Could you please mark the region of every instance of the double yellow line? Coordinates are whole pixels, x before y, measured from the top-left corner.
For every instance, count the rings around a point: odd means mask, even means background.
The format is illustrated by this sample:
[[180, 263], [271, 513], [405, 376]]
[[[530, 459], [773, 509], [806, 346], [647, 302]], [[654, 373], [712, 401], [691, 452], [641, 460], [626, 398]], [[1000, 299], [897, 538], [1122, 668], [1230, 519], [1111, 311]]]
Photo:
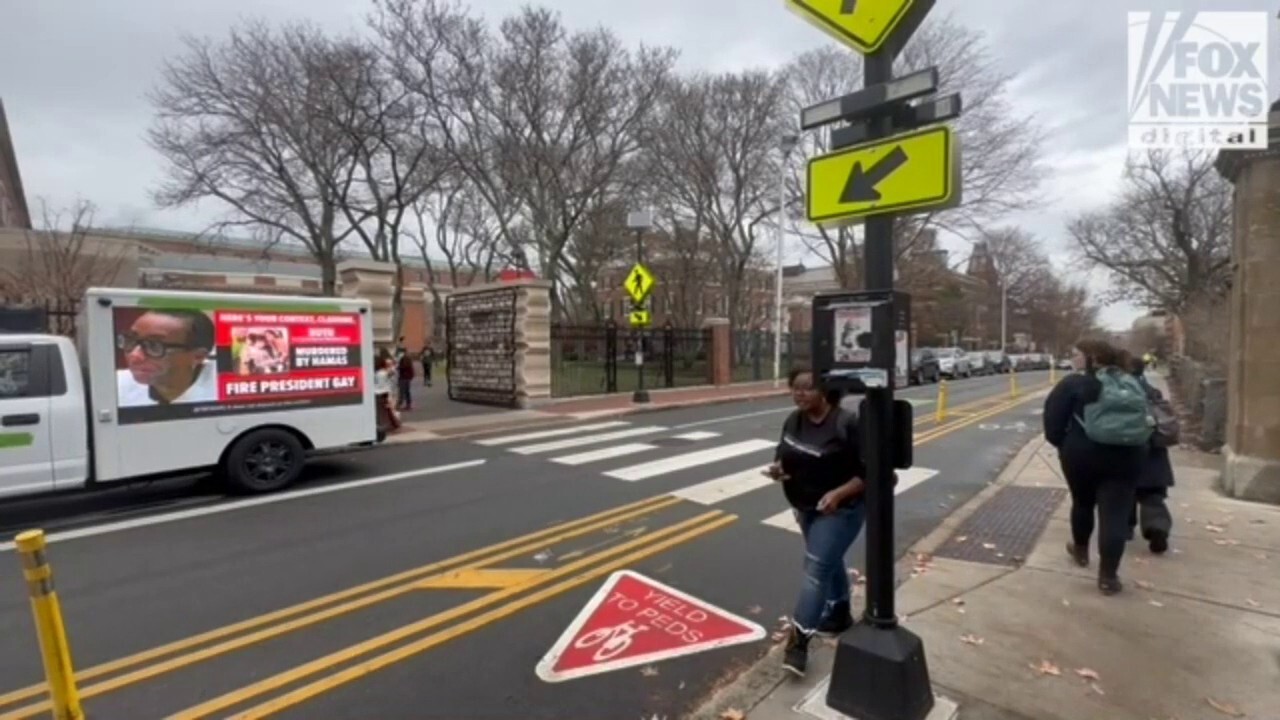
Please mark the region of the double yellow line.
[[[403, 659], [620, 568], [722, 528], [735, 521], [736, 516], [719, 511], [711, 511], [667, 527], [637, 535], [634, 539], [553, 569], [515, 574], [520, 579], [484, 596], [212, 700], [173, 717], [202, 718], [231, 708], [263, 694], [408, 639], [411, 643], [366, 660], [245, 712], [237, 717], [260, 717], [300, 702], [384, 666]], [[659, 512], [681, 502], [678, 498], [664, 495], [633, 503], [292, 606], [87, 669], [76, 674], [82, 700], [92, 698], [414, 592], [427, 584], [542, 550], [548, 546]], [[35, 699], [47, 693], [42, 683], [0, 696], [0, 708]], [[34, 717], [51, 710], [46, 699], [0, 714], [2, 720]], [[425, 631], [483, 610], [489, 610], [447, 629], [415, 639]], [[532, 589], [538, 591], [493, 608]]]
[[[920, 445], [953, 433], [959, 430], [1008, 411], [1031, 400], [1038, 399], [1042, 391], [1047, 389], [1047, 385], [1028, 390], [1016, 398], [1005, 401], [981, 410], [966, 413], [963, 417], [923, 431], [915, 436], [914, 445]], [[985, 403], [986, 399], [970, 404], [975, 405]]]

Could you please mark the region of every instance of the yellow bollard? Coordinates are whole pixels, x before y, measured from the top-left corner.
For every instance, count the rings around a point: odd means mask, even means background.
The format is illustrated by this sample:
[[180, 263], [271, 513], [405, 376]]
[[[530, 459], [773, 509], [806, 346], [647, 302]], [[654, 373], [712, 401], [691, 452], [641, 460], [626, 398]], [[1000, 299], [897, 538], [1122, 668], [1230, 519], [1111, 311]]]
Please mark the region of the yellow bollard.
[[1019, 393], [1017, 378], [1017, 372], [1010, 372], [1010, 397], [1014, 398], [1018, 397]]
[[947, 415], [947, 407], [949, 391], [946, 379], [939, 379], [939, 385], [936, 405], [935, 422], [942, 423], [945, 419]]
[[84, 716], [75, 682], [73, 666], [59, 602], [54, 587], [52, 572], [45, 553], [46, 545], [45, 534], [40, 530], [30, 530], [17, 535], [15, 541], [27, 583], [47, 680], [54, 719], [59, 720], [83, 720]]
[[1054, 365], [1052, 363], [1050, 369], [1049, 382], [1050, 385], [1056, 385], [1056, 360]]

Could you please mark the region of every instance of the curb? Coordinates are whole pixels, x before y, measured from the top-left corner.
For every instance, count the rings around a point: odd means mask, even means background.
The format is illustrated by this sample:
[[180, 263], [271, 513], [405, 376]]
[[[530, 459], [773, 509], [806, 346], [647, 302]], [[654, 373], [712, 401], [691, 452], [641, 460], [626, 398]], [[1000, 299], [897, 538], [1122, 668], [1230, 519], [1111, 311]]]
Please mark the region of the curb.
[[[1002, 489], [1013, 483], [1032, 461], [1044, 443], [1043, 434], [1037, 433], [1014, 454], [994, 480], [970, 499], [950, 513], [934, 530], [910, 546], [895, 564], [896, 588], [906, 582], [915, 557], [920, 553], [931, 554], [946, 541], [957, 528]], [[694, 713], [688, 716], [689, 720], [718, 720], [725, 707], [737, 707], [748, 715], [792, 676], [780, 666], [784, 646], [778, 642], [734, 682], [722, 688], [705, 701]], [[955, 699], [960, 697], [943, 687], [949, 697]]]

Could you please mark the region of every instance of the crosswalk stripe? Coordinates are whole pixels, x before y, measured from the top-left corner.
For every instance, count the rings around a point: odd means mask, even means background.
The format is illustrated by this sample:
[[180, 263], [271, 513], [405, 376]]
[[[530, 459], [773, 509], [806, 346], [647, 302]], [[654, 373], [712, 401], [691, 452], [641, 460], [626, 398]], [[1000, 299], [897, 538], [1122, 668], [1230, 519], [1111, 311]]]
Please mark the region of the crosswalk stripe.
[[693, 431], [674, 436], [677, 439], [694, 441], [712, 439], [720, 436], [720, 433], [711, 431]]
[[637, 453], [649, 450], [656, 449], [657, 446], [641, 443], [631, 443], [607, 447], [605, 448], [552, 458], [552, 462], [574, 466]]
[[676, 491], [670, 494], [686, 500], [705, 505], [712, 505], [752, 491], [775, 482], [764, 475], [763, 469], [759, 467], [697, 484]]
[[511, 448], [512, 452], [525, 455], [542, 453], [606, 442], [644, 435], [654, 434], [667, 429], [663, 426], [645, 426], [611, 432], [582, 436]]
[[[900, 495], [907, 490], [928, 480], [937, 475], [939, 471], [928, 468], [914, 467], [903, 470], [898, 470], [898, 484], [895, 488], [895, 496]], [[762, 524], [797, 533], [801, 532], [800, 528], [795, 519], [793, 511], [789, 509], [765, 519]]]
[[629, 424], [623, 421], [610, 421], [592, 424], [506, 436], [476, 440], [477, 444], [487, 446], [495, 446], [512, 444], [527, 441], [548, 438], [619, 427]]
[[776, 447], [776, 442], [754, 439], [706, 449], [674, 456], [663, 459], [626, 467], [605, 473], [609, 477], [629, 481], [636, 481], [673, 472]]
[[795, 518], [794, 511], [790, 509], [784, 511], [763, 520], [762, 524], [768, 525], [799, 534], [801, 530]]

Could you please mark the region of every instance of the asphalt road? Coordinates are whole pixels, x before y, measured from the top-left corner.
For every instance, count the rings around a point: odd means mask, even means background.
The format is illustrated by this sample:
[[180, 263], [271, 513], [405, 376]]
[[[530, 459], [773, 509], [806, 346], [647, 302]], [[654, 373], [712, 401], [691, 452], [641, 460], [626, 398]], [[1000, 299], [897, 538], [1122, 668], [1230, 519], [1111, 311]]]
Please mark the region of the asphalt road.
[[[767, 652], [775, 625], [791, 607], [800, 577], [800, 538], [788, 521], [780, 491], [758, 478], [789, 405], [780, 399], [659, 412], [470, 439], [391, 447], [322, 459], [298, 491], [248, 500], [225, 499], [190, 483], [0, 505], [0, 527], [40, 525], [56, 533], [50, 552], [88, 717], [134, 720], [158, 717], [424, 718], [565, 718], [680, 717]], [[765, 628], [764, 639], [558, 682], [541, 679], [534, 669], [608, 577], [627, 569]], [[897, 546], [903, 551], [994, 478], [1007, 459], [1040, 426], [1035, 396], [1009, 402], [1007, 376], [951, 383], [952, 418], [939, 427], [932, 421], [934, 386], [905, 392], [918, 404], [916, 464], [899, 485]], [[17, 560], [7, 547], [0, 556], [0, 654], [0, 718], [46, 716], [38, 651]], [[643, 637], [661, 647], [680, 647], [682, 630], [702, 622], [695, 601], [668, 599]], [[1019, 376], [1027, 394], [1046, 383], [1046, 372]], [[850, 558], [861, 566], [861, 541]]]

